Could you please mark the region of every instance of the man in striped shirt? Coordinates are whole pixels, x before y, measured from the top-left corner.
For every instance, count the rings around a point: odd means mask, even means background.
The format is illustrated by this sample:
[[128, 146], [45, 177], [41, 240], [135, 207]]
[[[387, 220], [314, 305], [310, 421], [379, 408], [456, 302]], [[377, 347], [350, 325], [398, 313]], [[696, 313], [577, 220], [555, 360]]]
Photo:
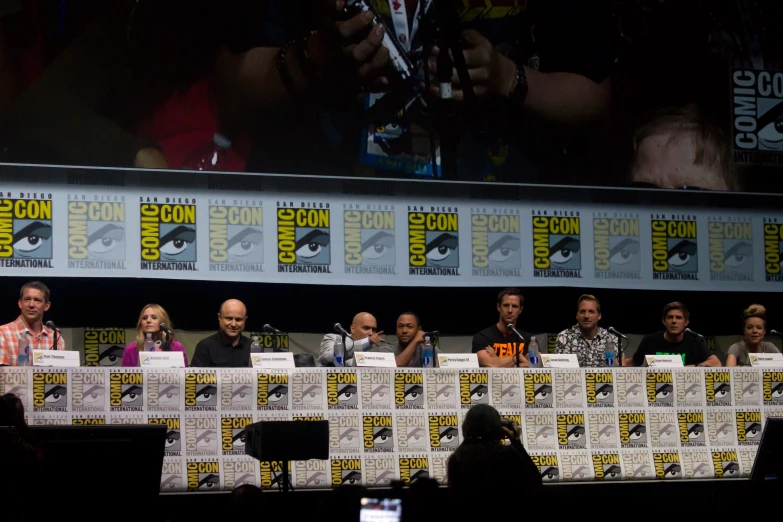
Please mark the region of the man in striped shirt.
[[[54, 331], [43, 324], [43, 314], [50, 309], [50, 292], [47, 286], [38, 281], [27, 282], [21, 289], [19, 301], [20, 315], [16, 320], [7, 324], [0, 326], [0, 366], [17, 366], [19, 341], [26, 337], [29, 343], [30, 352], [35, 349], [44, 350], [52, 348], [53, 343]], [[59, 335], [57, 345], [57, 350], [65, 350], [65, 345], [63, 338]]]

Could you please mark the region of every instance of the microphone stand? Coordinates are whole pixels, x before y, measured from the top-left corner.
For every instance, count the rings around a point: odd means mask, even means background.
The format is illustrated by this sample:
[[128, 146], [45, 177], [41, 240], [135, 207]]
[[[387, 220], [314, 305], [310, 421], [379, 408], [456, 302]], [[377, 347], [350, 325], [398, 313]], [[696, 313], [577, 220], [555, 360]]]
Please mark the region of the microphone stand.
[[623, 352], [622, 343], [622, 338], [618, 335], [620, 334], [615, 334], [615, 336], [617, 340], [617, 364], [618, 368], [623, 366], [623, 361], [622, 363], [623, 358], [622, 356]]
[[[53, 328], [53, 344], [51, 350], [57, 350], [58, 340], [58, 330], [57, 328]], [[30, 350], [30, 355], [32, 355], [32, 350]]]

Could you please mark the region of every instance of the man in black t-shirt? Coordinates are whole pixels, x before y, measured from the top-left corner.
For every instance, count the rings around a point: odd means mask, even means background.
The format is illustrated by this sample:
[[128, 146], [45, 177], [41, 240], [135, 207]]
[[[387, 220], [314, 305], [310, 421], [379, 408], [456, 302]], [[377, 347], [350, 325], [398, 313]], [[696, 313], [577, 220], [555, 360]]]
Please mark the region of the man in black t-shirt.
[[[499, 319], [497, 323], [479, 332], [473, 337], [472, 346], [472, 352], [477, 353], [479, 365], [483, 367], [528, 367], [529, 363], [525, 355], [525, 339], [521, 339], [507, 328], [508, 323], [515, 324], [522, 310], [523, 304], [523, 298], [519, 289], [513, 288], [506, 288], [499, 293], [497, 300], [497, 309], [499, 313]], [[530, 338], [527, 333], [519, 331], [526, 338]]]
[[711, 353], [704, 339], [692, 333], [686, 335], [685, 331], [689, 323], [689, 312], [686, 306], [679, 302], [673, 302], [666, 305], [663, 310], [662, 321], [666, 330], [644, 336], [631, 360], [624, 360], [624, 365], [643, 366], [646, 355], [681, 355], [684, 366], [722, 366], [716, 355]]

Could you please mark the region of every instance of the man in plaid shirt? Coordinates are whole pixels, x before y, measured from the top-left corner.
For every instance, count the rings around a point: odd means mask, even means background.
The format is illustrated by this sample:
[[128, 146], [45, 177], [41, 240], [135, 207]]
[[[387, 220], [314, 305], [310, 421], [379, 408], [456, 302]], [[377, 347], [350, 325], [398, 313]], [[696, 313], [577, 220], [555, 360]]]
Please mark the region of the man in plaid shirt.
[[[20, 291], [20, 298], [18, 302], [21, 314], [16, 320], [7, 324], [0, 326], [0, 366], [6, 365], [17, 366], [19, 340], [26, 336], [29, 342], [30, 353], [35, 349], [43, 350], [52, 348], [54, 332], [43, 324], [43, 314], [50, 309], [50, 292], [47, 286], [37, 280], [24, 284]], [[62, 336], [58, 336], [57, 350], [65, 350], [65, 344]]]
[[580, 367], [602, 367], [606, 366], [604, 351], [604, 343], [612, 343], [615, 353], [617, 353], [615, 340], [606, 329], [599, 327], [598, 322], [602, 319], [600, 304], [595, 296], [588, 294], [584, 294], [578, 298], [577, 309], [577, 324], [570, 328], [565, 330], [558, 335], [556, 341], [556, 354], [576, 354]]

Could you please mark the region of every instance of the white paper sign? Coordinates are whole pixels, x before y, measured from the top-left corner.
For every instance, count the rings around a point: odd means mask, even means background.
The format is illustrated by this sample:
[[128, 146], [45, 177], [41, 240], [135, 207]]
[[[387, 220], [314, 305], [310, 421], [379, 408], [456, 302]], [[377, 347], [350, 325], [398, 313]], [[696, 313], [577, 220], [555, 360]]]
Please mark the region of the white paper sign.
[[397, 368], [396, 361], [394, 354], [389, 352], [366, 352], [362, 353], [354, 353], [355, 362], [357, 367], [378, 367]]
[[450, 369], [477, 368], [479, 367], [478, 359], [476, 353], [466, 354], [446, 354], [440, 353], [437, 355], [438, 359], [438, 364], [439, 368]]
[[579, 363], [576, 354], [541, 354], [541, 357], [543, 368], [579, 368]]
[[289, 352], [277, 352], [265, 353], [251, 353], [251, 361], [253, 368], [282, 369], [290, 369], [295, 368], [293, 353]]
[[139, 352], [139, 366], [147, 368], [185, 368], [184, 356], [183, 352], [172, 351], [148, 352]]
[[770, 367], [779, 368], [783, 367], [783, 354], [779, 353], [761, 353], [757, 354], [749, 353], [750, 364], [754, 367]]
[[681, 355], [645, 355], [647, 366], [654, 368], [667, 368], [684, 367]]
[[80, 367], [80, 353], [76, 351], [54, 350], [33, 350], [33, 366], [58, 367]]

